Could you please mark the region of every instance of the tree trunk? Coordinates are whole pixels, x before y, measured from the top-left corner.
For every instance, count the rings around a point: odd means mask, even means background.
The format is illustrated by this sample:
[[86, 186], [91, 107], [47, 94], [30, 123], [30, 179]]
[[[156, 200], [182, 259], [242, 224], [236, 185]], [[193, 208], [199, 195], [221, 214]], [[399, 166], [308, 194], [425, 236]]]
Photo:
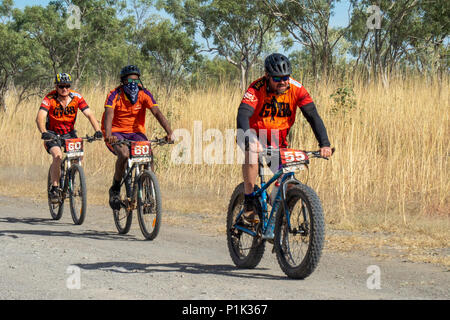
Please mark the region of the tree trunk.
[[0, 89], [0, 111], [7, 112], [6, 97], [6, 90], [2, 89]]
[[240, 87], [242, 92], [245, 92], [247, 89], [247, 77], [248, 71], [246, 67], [242, 62], [240, 66], [241, 72]]

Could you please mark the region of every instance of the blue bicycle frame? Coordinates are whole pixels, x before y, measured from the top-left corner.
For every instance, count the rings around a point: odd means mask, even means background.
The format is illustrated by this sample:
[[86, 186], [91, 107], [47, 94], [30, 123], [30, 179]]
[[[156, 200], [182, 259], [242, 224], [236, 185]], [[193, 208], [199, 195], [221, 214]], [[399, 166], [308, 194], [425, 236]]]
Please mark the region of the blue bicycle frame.
[[[295, 184], [301, 183], [295, 179], [293, 172], [283, 173], [281, 168], [266, 184], [262, 174], [260, 174], [261, 180], [261, 187], [256, 191], [252, 192], [252, 196], [259, 200], [262, 208], [262, 235], [263, 239], [273, 239], [274, 235], [275, 215], [281, 203], [284, 207], [289, 229], [291, 229], [290, 220], [290, 216], [288, 208], [285, 204], [285, 182], [290, 179]], [[269, 186], [282, 176], [283, 176], [273, 204], [272, 205], [272, 209], [269, 216], [268, 213], [267, 200], [268, 196], [266, 191]], [[253, 236], [257, 236], [257, 233], [235, 223], [234, 228], [235, 228]], [[237, 222], [245, 210], [242, 209], [236, 219]]]

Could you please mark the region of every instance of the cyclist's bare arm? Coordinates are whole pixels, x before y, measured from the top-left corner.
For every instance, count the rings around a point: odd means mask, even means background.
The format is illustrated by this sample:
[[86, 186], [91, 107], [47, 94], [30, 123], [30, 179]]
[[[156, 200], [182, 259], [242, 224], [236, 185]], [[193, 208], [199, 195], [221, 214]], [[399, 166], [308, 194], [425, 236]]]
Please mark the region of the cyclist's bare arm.
[[172, 134], [173, 132], [168, 121], [165, 117], [161, 112], [157, 106], [154, 106], [150, 109], [152, 113], [166, 132], [168, 141], [172, 141]]
[[101, 130], [98, 122], [95, 117], [94, 113], [92, 112], [90, 108], [87, 108], [83, 111], [82, 111], [85, 116], [87, 117], [95, 131], [99, 131]]
[[36, 123], [40, 133], [46, 132], [46, 122], [47, 114], [48, 112], [42, 109], [39, 109], [36, 119]]
[[112, 123], [114, 115], [114, 109], [113, 109], [109, 107], [105, 107], [104, 128], [105, 126], [105, 141], [111, 144], [117, 141], [117, 137], [113, 136], [112, 135]]

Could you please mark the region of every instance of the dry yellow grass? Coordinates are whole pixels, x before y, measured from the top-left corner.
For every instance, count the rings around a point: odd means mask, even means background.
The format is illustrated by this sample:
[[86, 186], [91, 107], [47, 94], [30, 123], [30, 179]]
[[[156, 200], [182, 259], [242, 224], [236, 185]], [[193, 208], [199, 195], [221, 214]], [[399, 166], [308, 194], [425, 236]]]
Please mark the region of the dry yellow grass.
[[[331, 142], [338, 149], [331, 161], [312, 161], [308, 182], [318, 193], [323, 203], [327, 224], [335, 228], [358, 231], [394, 233], [393, 241], [400, 241], [402, 236], [421, 235], [429, 240], [416, 242], [431, 248], [448, 246], [450, 204], [449, 206], [449, 83], [447, 78], [440, 88], [424, 78], [413, 78], [405, 80], [392, 80], [388, 89], [376, 84], [367, 85], [354, 80], [353, 88], [357, 105], [352, 109], [333, 111], [333, 100], [329, 97], [339, 85], [331, 84], [306, 87], [312, 96], [326, 125]], [[173, 146], [157, 148], [157, 174], [161, 182], [165, 209], [180, 212], [188, 224], [190, 215], [211, 214], [213, 220], [223, 222], [228, 201], [235, 185], [241, 181], [241, 167], [237, 164], [173, 164], [170, 160]], [[45, 199], [45, 186], [50, 157], [45, 153], [34, 121], [41, 98], [35, 98], [9, 113], [0, 115], [0, 193]], [[210, 128], [219, 129], [225, 137], [225, 130], [235, 128], [235, 118], [241, 95], [240, 89], [224, 85], [186, 92], [178, 89], [171, 97], [163, 97], [162, 90], [152, 88], [164, 114], [168, 117], [174, 129], [183, 128], [193, 133], [194, 121], [201, 121], [203, 132]], [[112, 180], [114, 158], [101, 141], [85, 146], [86, 155], [84, 162], [88, 183], [90, 203], [107, 204], [107, 191]], [[291, 137], [291, 146], [308, 149], [318, 148], [309, 125], [299, 112]], [[113, 86], [107, 88], [91, 86], [80, 90], [100, 121], [106, 95]], [[79, 135], [94, 133], [86, 118], [79, 113], [76, 126]], [[148, 136], [162, 136], [162, 130], [150, 114], [147, 120]], [[203, 141], [203, 149], [212, 142]], [[10, 96], [8, 101], [13, 102], [15, 98]]]

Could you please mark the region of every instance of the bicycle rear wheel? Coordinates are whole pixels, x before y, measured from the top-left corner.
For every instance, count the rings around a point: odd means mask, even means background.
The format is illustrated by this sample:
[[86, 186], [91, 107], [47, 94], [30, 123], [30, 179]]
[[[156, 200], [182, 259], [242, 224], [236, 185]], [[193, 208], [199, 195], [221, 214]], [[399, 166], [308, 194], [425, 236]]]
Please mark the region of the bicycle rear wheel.
[[132, 196], [131, 191], [131, 179], [126, 179], [124, 183], [122, 184], [120, 192], [120, 200], [121, 206], [119, 210], [113, 210], [113, 215], [115, 224], [119, 234], [125, 234], [129, 232], [131, 226], [132, 220], [132, 210], [130, 202]]
[[64, 209], [64, 199], [60, 198], [61, 199], [57, 203], [53, 203], [50, 196], [50, 192], [52, 185], [50, 172], [49, 168], [48, 177], [47, 189], [48, 199], [49, 210], [53, 220], [60, 220], [62, 216]]
[[159, 184], [155, 174], [148, 170], [144, 170], [140, 176], [138, 183], [138, 190], [137, 209], [139, 225], [144, 237], [148, 240], [153, 240], [158, 235], [161, 223], [162, 211], [162, 205], [161, 194]]
[[[227, 244], [230, 255], [235, 265], [240, 268], [249, 268], [247, 269], [255, 268], [261, 260], [265, 249], [265, 241], [260, 236], [255, 237], [234, 227], [238, 215], [243, 208], [244, 200], [244, 184], [240, 183], [235, 189], [231, 197], [227, 214]], [[257, 208], [257, 210], [261, 210], [261, 208]]]
[[70, 203], [70, 208], [73, 221], [76, 225], [81, 225], [84, 221], [86, 216], [87, 202], [87, 194], [85, 178], [84, 171], [82, 167], [78, 164], [73, 164], [69, 172], [69, 183], [68, 187]]
[[320, 200], [314, 190], [305, 185], [301, 184], [288, 190], [286, 194], [286, 200], [290, 215], [291, 230], [289, 230], [285, 212], [282, 207], [278, 210], [276, 220], [275, 230], [274, 247], [279, 265], [285, 274], [290, 278], [299, 279], [303, 279], [309, 276], [315, 269], [319, 262], [323, 246], [325, 229], [323, 212]]

